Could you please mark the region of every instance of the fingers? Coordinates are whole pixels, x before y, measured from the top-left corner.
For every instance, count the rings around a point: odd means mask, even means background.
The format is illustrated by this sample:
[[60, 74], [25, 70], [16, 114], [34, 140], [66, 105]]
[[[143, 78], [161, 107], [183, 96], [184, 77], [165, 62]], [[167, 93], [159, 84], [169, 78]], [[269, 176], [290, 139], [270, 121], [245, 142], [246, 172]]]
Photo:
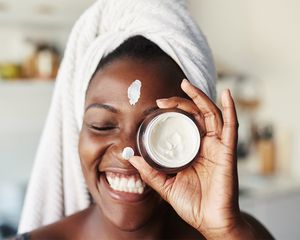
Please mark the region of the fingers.
[[221, 112], [217, 106], [200, 90], [188, 82], [185, 78], [182, 82], [181, 86], [183, 90], [193, 101], [178, 97], [174, 97], [166, 99], [161, 99], [157, 100], [157, 105], [161, 108], [178, 108], [183, 110], [192, 114], [199, 124], [201, 129], [200, 130], [202, 136], [206, 133], [207, 136], [216, 136], [221, 139], [223, 144], [229, 147], [234, 148], [237, 142], [237, 130], [238, 124], [236, 112], [233, 100], [229, 91], [230, 90], [225, 91], [222, 96], [222, 101], [223, 111]]
[[163, 108], [177, 108], [189, 113], [193, 116], [200, 126], [200, 134], [201, 136], [205, 135], [206, 131], [205, 125], [204, 118], [202, 115], [202, 114], [195, 104], [190, 100], [178, 97], [170, 97], [172, 98], [164, 99], [158, 99], [157, 102], [158, 107]]
[[221, 102], [223, 109], [223, 117], [224, 125], [223, 127], [221, 139], [222, 143], [232, 149], [234, 149], [237, 143], [238, 135], [238, 123], [236, 111], [234, 102], [229, 90], [227, 89], [222, 92], [221, 98]]
[[172, 179], [168, 178], [166, 174], [163, 173], [158, 171], [150, 166], [142, 157], [136, 156], [134, 156], [129, 159], [129, 161], [139, 172], [144, 182], [151, 187], [157, 192], [158, 192], [163, 199], [167, 200], [168, 192], [169, 194], [172, 184]]
[[190, 97], [203, 114], [206, 128], [206, 135], [209, 136], [216, 136], [221, 137], [222, 129], [223, 126], [222, 115], [219, 109], [202, 91], [195, 87], [191, 84], [185, 79], [181, 82], [181, 87], [186, 94]]

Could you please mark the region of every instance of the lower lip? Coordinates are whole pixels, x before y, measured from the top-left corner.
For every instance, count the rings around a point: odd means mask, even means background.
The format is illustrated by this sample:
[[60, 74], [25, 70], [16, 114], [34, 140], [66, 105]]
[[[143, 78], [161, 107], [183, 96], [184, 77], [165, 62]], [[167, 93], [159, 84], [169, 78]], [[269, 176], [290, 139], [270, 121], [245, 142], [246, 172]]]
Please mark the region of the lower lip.
[[122, 202], [135, 203], [140, 202], [145, 200], [150, 196], [153, 191], [150, 187], [145, 187], [144, 192], [141, 194], [125, 192], [119, 191], [112, 189], [107, 181], [104, 173], [101, 173], [100, 176], [100, 180], [98, 184], [100, 185], [102, 189], [104, 189], [112, 199]]

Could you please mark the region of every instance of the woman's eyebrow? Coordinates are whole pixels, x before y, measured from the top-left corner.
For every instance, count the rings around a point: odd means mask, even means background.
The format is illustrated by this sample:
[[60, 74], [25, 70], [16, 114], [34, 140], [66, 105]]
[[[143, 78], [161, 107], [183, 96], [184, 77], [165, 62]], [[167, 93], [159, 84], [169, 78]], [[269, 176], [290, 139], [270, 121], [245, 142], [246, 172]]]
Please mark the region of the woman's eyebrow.
[[[85, 112], [91, 108], [98, 108], [107, 110], [113, 113], [119, 113], [120, 111], [112, 106], [110, 105], [98, 103], [94, 103], [90, 105], [85, 109]], [[153, 106], [155, 107], [151, 107], [143, 111], [143, 115], [147, 115], [151, 113], [159, 108], [158, 106]]]
[[119, 113], [119, 111], [115, 108], [112, 106], [104, 104], [98, 103], [94, 103], [90, 105], [85, 109], [85, 112], [91, 108], [98, 108], [107, 110], [114, 113]]

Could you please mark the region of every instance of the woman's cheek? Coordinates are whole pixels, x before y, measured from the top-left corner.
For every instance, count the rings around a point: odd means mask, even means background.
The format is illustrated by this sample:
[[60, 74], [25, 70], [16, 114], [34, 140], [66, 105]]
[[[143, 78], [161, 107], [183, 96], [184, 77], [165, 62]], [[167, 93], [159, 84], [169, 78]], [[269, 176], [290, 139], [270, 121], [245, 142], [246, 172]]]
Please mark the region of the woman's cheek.
[[104, 140], [103, 137], [97, 136], [88, 132], [83, 130], [80, 135], [79, 144], [79, 152], [81, 164], [82, 169], [84, 177], [90, 192], [93, 193], [93, 192], [97, 192], [96, 187], [99, 175], [99, 165], [101, 161], [103, 155], [105, 151], [102, 150], [106, 148], [103, 146], [103, 142], [105, 142], [105, 138]]
[[105, 140], [103, 136], [96, 135], [92, 133], [90, 133], [86, 130], [83, 129], [80, 135], [79, 144], [79, 153], [81, 161], [83, 165], [90, 166], [95, 164], [95, 161], [99, 160], [99, 159], [103, 153], [104, 146]]

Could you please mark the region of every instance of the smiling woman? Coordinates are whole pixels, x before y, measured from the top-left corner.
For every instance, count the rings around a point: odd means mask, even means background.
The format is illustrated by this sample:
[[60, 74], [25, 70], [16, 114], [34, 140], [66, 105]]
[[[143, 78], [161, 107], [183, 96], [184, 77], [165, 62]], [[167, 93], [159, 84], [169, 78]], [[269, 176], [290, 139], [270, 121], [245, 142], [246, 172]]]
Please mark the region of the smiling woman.
[[[117, 49], [129, 49], [122, 55], [114, 55], [116, 58], [110, 58], [110, 63], [103, 66], [100, 62], [101, 68], [97, 68], [97, 72], [92, 79], [86, 97], [86, 106], [90, 106], [85, 113], [80, 137], [79, 148], [83, 170], [90, 192], [101, 210], [102, 215], [117, 227], [130, 232], [140, 229], [150, 221], [158, 224], [151, 224], [156, 231], [161, 231], [162, 224], [157, 220], [162, 217], [166, 204], [155, 191], [147, 186], [140, 177], [138, 171], [127, 161], [122, 158], [122, 150], [127, 146], [131, 146], [137, 153], [136, 136], [138, 127], [148, 113], [158, 108], [156, 103], [156, 99], [174, 96], [186, 96], [180, 88], [180, 82], [184, 76], [179, 67], [163, 52], [157, 46], [141, 36], [137, 36], [129, 39]], [[135, 78], [141, 79], [142, 85], [140, 101], [133, 106], [128, 103], [127, 89]], [[135, 55], [129, 51], [133, 49], [129, 46], [141, 46], [139, 53]], [[101, 220], [103, 229], [107, 229], [106, 221]], [[98, 108], [92, 108], [96, 102]], [[150, 51], [152, 56], [146, 53]], [[103, 93], [99, 94], [104, 89]]]
[[[58, 77], [50, 111], [29, 187], [19, 232], [29, 232], [31, 239], [215, 239], [223, 238], [236, 239], [272, 238], [265, 228], [254, 219], [240, 212], [238, 201], [238, 184], [236, 166], [237, 120], [234, 103], [229, 91], [223, 92], [222, 97], [223, 112], [212, 101], [215, 96], [214, 82], [215, 72], [210, 52], [205, 39], [188, 14], [184, 1], [131, 1], [102, 1], [98, 0], [83, 16], [72, 33], [65, 57]], [[189, 114], [195, 121], [203, 137], [198, 155], [190, 166], [175, 174], [167, 174], [160, 172], [148, 165], [142, 157], [137, 155], [137, 137], [138, 128], [147, 116], [159, 109], [172, 109], [176, 108]], [[132, 105], [128, 100], [128, 89], [137, 78], [140, 82], [138, 100]], [[130, 147], [136, 154], [127, 160], [123, 156], [123, 150]], [[163, 10], [167, 19], [153, 18], [153, 14], [160, 17]], [[100, 26], [93, 26], [100, 18], [102, 22]], [[115, 13], [112, 24], [109, 13]], [[117, 26], [117, 35], [113, 28]], [[85, 26], [91, 26], [88, 32]]]

